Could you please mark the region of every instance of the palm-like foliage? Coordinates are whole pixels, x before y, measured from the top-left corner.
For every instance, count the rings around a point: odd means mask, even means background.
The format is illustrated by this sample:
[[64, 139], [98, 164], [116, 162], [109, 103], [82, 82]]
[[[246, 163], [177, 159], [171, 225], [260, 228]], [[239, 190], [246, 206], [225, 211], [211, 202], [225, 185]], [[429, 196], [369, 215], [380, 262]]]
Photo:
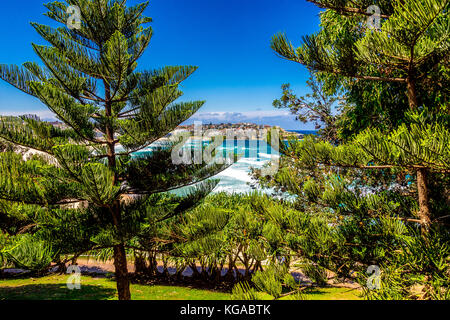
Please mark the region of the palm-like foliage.
[[[417, 84], [428, 82], [430, 73], [440, 70], [439, 82], [448, 83], [448, 58], [450, 49], [448, 8], [450, 1], [433, 0], [407, 1], [396, 0], [389, 3], [381, 2], [380, 7], [384, 13], [380, 30], [373, 30], [367, 27], [363, 36], [339, 45], [328, 41], [329, 34], [326, 30], [303, 38], [303, 44], [296, 50], [283, 33], [273, 37], [272, 49], [282, 57], [305, 65], [314, 70], [358, 79], [385, 82], [393, 82], [405, 84], [410, 108], [415, 110], [421, 106], [420, 97], [417, 92]], [[360, 147], [351, 146], [352, 150], [337, 147], [335, 156], [350, 162], [343, 165], [351, 165], [352, 160], [358, 162], [355, 158], [370, 153], [369, 160], [380, 166], [401, 165], [416, 170], [421, 218], [425, 229], [430, 225], [430, 218], [428, 178], [430, 169], [449, 170], [445, 164], [448, 153], [445, 143], [448, 143], [441, 130], [449, 123], [445, 122], [442, 126], [430, 124], [428, 128], [413, 126], [397, 130], [395, 134], [387, 138], [379, 132], [373, 131], [359, 137], [364, 141], [355, 141]], [[365, 19], [367, 14], [363, 9], [368, 4], [367, 0], [355, 1], [325, 0], [327, 1], [311, 1], [322, 7], [353, 19], [355, 15]], [[434, 114], [449, 109], [444, 88], [440, 103], [429, 108]], [[371, 143], [371, 148], [364, 148], [365, 143]], [[365, 29], [362, 19], [359, 27]], [[365, 162], [358, 165], [365, 166]]]
[[[395, 0], [379, 3], [380, 9], [386, 13], [381, 16], [383, 21], [380, 31], [367, 28], [364, 36], [337, 48], [328, 40], [328, 34], [324, 32], [304, 37], [302, 45], [296, 50], [284, 34], [275, 35], [272, 40], [272, 49], [282, 57], [292, 61], [304, 64], [314, 70], [338, 74], [359, 79], [405, 83], [408, 88], [408, 97], [411, 109], [419, 106], [416, 88], [416, 84], [427, 80], [426, 76], [431, 69], [448, 67], [449, 44], [450, 28], [448, 14], [449, 1], [434, 0], [406, 1]], [[342, 15], [361, 16], [361, 25], [364, 26], [364, 20], [368, 14], [365, 10], [371, 5], [370, 1], [361, 0], [359, 1], [311, 1], [321, 7], [336, 11]]]
[[[365, 8], [374, 3], [366, 1], [317, 0], [312, 2], [327, 10], [321, 14], [322, 29], [319, 33], [305, 37], [302, 46], [295, 49], [283, 33], [273, 37], [272, 48], [283, 58], [300, 63], [315, 71], [332, 86], [335, 79], [356, 83], [360, 80], [372, 80], [372, 91], [362, 91], [360, 95], [367, 95], [371, 92], [387, 92], [398, 87], [385, 87], [388, 91], [376, 91], [382, 82], [391, 82], [405, 86], [410, 107], [414, 111], [401, 112], [401, 124], [389, 132], [377, 128], [377, 124], [369, 124], [366, 130], [337, 145], [312, 137], [282, 144], [282, 155], [279, 172], [273, 177], [262, 177], [257, 169], [255, 174], [263, 184], [294, 195], [295, 207], [305, 212], [292, 212], [296, 218], [276, 221], [273, 234], [286, 234], [286, 246], [298, 254], [302, 270], [317, 283], [324, 282], [324, 269], [331, 270], [339, 277], [355, 277], [365, 287], [367, 278], [366, 270], [369, 265], [378, 265], [382, 268], [381, 289], [376, 291], [366, 290], [366, 297], [380, 299], [406, 298], [411, 299], [445, 299], [448, 295], [448, 248], [444, 243], [448, 242], [448, 172], [449, 144], [448, 100], [445, 85], [437, 93], [436, 105], [424, 107], [427, 84], [429, 80], [444, 84], [448, 82], [448, 1], [377, 1], [382, 10], [381, 30], [368, 30], [364, 22], [368, 15]], [[279, 277], [271, 280], [265, 291], [284, 285]], [[381, 110], [385, 108], [382, 97], [378, 100]], [[422, 90], [419, 95], [416, 87], [419, 83]]]
[[[15, 144], [40, 151], [42, 155], [26, 162], [18, 155], [3, 152], [0, 156], [0, 198], [10, 202], [23, 202], [45, 208], [46, 212], [39, 216], [43, 236], [54, 239], [61, 233], [67, 242], [57, 241], [62, 251], [75, 250], [79, 244], [79, 251], [109, 247], [113, 248], [119, 295], [120, 299], [130, 299], [125, 248], [127, 241], [141, 232], [145, 221], [152, 223], [148, 216], [150, 208], [158, 204], [156, 194], [196, 183], [202, 183], [195, 189], [184, 196], [170, 198], [171, 206], [159, 207], [158, 217], [163, 220], [193, 207], [214, 187], [214, 183], [202, 182], [225, 167], [221, 165], [200, 166], [173, 165], [170, 158], [171, 145], [141, 157], [134, 157], [133, 153], [145, 148], [167, 134], [197, 111], [203, 105], [202, 101], [179, 103], [175, 101], [183, 94], [179, 87], [197, 68], [192, 66], [171, 66], [149, 71], [137, 70], [137, 62], [148, 46], [152, 36], [151, 19], [143, 15], [148, 2], [128, 7], [126, 1], [84, 0], [69, 0], [65, 2], [57, 1], [46, 4], [48, 17], [61, 24], [58, 29], [36, 23], [31, 24], [42, 38], [48, 42], [48, 46], [32, 44], [43, 65], [27, 62], [22, 67], [0, 65], [0, 77], [22, 91], [35, 97], [45, 104], [67, 128], [59, 129], [34, 117], [0, 117], [0, 137]], [[65, 26], [68, 18], [67, 8], [71, 5], [78, 6], [81, 13], [81, 29], [69, 29]], [[73, 204], [78, 204], [78, 209], [73, 209]]]
[[[347, 143], [336, 146], [327, 142], [319, 141], [312, 136], [302, 141], [292, 141], [284, 145], [284, 158], [281, 165], [281, 169], [275, 180], [283, 190], [296, 194], [302, 194], [302, 187], [305, 182], [313, 195], [316, 191], [315, 186], [308, 179], [323, 170], [337, 173], [347, 170], [356, 170], [370, 172], [376, 176], [392, 170], [396, 172], [403, 172], [403, 185], [407, 173], [417, 172], [416, 186], [415, 191], [419, 209], [417, 213], [425, 233], [429, 228], [433, 219], [432, 208], [424, 212], [424, 205], [429, 206], [431, 189], [421, 190], [423, 179], [425, 179], [427, 188], [431, 185], [430, 176], [447, 176], [450, 171], [449, 163], [450, 147], [448, 124], [448, 116], [427, 119], [427, 110], [420, 113], [408, 113], [410, 124], [405, 124], [388, 134], [383, 133], [376, 129], [368, 129]], [[385, 184], [379, 186], [386, 189], [390, 186]], [[435, 220], [442, 213], [436, 213]], [[365, 183], [365, 181], [355, 181], [355, 183]], [[420, 174], [428, 175], [420, 177]], [[423, 203], [425, 199], [427, 203]]]

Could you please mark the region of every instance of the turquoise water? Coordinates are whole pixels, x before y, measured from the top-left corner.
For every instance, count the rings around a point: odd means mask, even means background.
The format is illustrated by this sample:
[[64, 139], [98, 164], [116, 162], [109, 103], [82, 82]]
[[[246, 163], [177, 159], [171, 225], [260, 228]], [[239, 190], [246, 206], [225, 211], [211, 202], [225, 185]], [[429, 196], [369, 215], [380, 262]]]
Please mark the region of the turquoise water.
[[278, 157], [278, 152], [273, 149], [265, 141], [258, 141], [258, 144], [254, 143], [245, 145], [237, 146], [233, 148], [228, 148], [224, 146], [217, 151], [224, 150], [231, 150], [243, 155], [242, 156], [239, 161], [235, 163], [230, 167], [216, 176], [216, 178], [221, 180], [213, 192], [244, 193], [252, 191], [253, 189], [250, 185], [250, 183], [256, 183], [249, 174], [252, 168], [260, 168], [264, 165], [270, 162], [271, 159], [276, 160]]
[[[276, 161], [280, 158], [278, 152], [269, 146], [265, 141], [259, 140], [236, 140], [232, 143], [227, 144], [225, 140], [223, 145], [215, 150], [222, 152], [235, 152], [243, 156], [235, 163], [225, 170], [213, 178], [221, 180], [213, 191], [213, 193], [223, 192], [232, 193], [246, 193], [257, 189], [264, 192], [271, 193], [272, 189], [261, 190], [256, 182], [250, 177], [251, 168], [260, 168], [271, 161]], [[184, 148], [200, 148], [201, 140], [192, 140], [184, 145]], [[288, 131], [299, 133], [306, 135], [311, 134], [316, 135], [318, 131], [310, 130], [290, 130]], [[151, 147], [141, 152], [151, 152]], [[210, 142], [202, 141], [203, 145]], [[181, 188], [177, 193], [184, 192]]]
[[[260, 140], [255, 140], [251, 141], [247, 140], [234, 140], [234, 146], [232, 142], [228, 144], [224, 141], [223, 146], [216, 148], [217, 152], [235, 152], [241, 156], [238, 162], [231, 165], [231, 166], [214, 177], [214, 179], [220, 179], [219, 183], [213, 191], [213, 193], [223, 192], [232, 193], [245, 193], [250, 192], [256, 188], [249, 185], [255, 182], [249, 174], [252, 168], [260, 168], [272, 160], [277, 160], [279, 156], [277, 151], [276, 151], [264, 141]], [[193, 148], [195, 149], [200, 147], [200, 141], [196, 140], [193, 140], [186, 143], [183, 148]], [[140, 152], [151, 152], [152, 147], [147, 148]], [[203, 142], [204, 144], [208, 142]]]

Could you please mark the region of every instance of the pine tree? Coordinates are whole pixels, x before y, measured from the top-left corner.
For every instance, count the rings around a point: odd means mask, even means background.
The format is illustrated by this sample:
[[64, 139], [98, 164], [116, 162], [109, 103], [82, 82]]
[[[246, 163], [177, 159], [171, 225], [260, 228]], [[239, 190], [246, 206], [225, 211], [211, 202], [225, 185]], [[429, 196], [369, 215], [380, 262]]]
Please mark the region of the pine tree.
[[[417, 85], [427, 81], [431, 73], [437, 71], [442, 82], [447, 83], [449, 66], [448, 59], [450, 48], [450, 20], [447, 15], [450, 1], [432, 0], [413, 0], [403, 1], [398, 0], [379, 3], [380, 8], [386, 12], [380, 15], [381, 27], [378, 31], [366, 27], [365, 36], [336, 50], [319, 34], [304, 37], [303, 44], [296, 50], [283, 33], [273, 37], [272, 48], [283, 58], [302, 64], [314, 70], [326, 73], [337, 74], [355, 79], [404, 84], [410, 108], [415, 111], [422, 105], [420, 97], [417, 93]], [[430, 170], [419, 161], [413, 167], [417, 175], [418, 194], [421, 220], [425, 230], [429, 228], [430, 222], [429, 192], [428, 183]], [[367, 7], [371, 4], [364, 0], [352, 1], [319, 0], [311, 2], [345, 16], [361, 15], [362, 22], [372, 14], [367, 12]], [[447, 88], [443, 88], [441, 104], [428, 107], [433, 112], [448, 112], [448, 96], [444, 92]], [[376, 162], [380, 165], [393, 165], [392, 161]]]
[[[12, 85], [43, 102], [66, 127], [58, 128], [35, 117], [26, 116], [18, 118], [0, 117], [0, 137], [14, 144], [39, 151], [39, 155], [25, 162], [20, 155], [8, 152], [0, 154], [0, 198], [11, 203], [31, 204], [41, 211], [38, 220], [44, 234], [53, 239], [55, 245], [78, 254], [84, 251], [109, 248], [113, 250], [115, 272], [119, 299], [130, 299], [126, 249], [128, 242], [151, 223], [169, 218], [191, 208], [201, 201], [216, 184], [205, 180], [223, 169], [226, 165], [174, 164], [171, 160], [171, 149], [174, 145], [169, 143], [148, 153], [134, 155], [165, 136], [199, 109], [204, 102], [175, 102], [182, 94], [178, 86], [198, 68], [190, 66], [169, 66], [149, 71], [137, 70], [137, 62], [148, 46], [152, 37], [151, 18], [144, 15], [148, 2], [129, 7], [124, 0], [69, 0], [48, 3], [46, 15], [61, 25], [57, 28], [31, 23], [39, 35], [48, 42], [48, 46], [33, 44], [33, 48], [43, 64], [25, 62], [22, 67], [0, 64], [0, 77]], [[67, 27], [69, 6], [76, 6], [80, 13], [80, 28]], [[200, 185], [181, 196], [163, 196], [166, 192], [197, 183]], [[165, 207], [159, 207], [163, 198], [167, 201]], [[149, 219], [149, 210], [154, 214]]]
[[[366, 297], [380, 299], [448, 299], [449, 247], [448, 199], [449, 191], [449, 141], [448, 92], [445, 85], [448, 81], [448, 1], [381, 1], [376, 3], [383, 9], [381, 30], [366, 30], [365, 25], [369, 1], [322, 0], [312, 2], [327, 9], [320, 18], [339, 21], [331, 30], [324, 27], [331, 23], [327, 20], [319, 33], [305, 38], [302, 46], [296, 50], [282, 33], [273, 38], [272, 47], [282, 57], [305, 65], [331, 84], [336, 80], [351, 82], [353, 78], [364, 82], [362, 95], [367, 95], [382, 83], [397, 84], [389, 89], [396, 89], [402, 85], [411, 110], [401, 112], [401, 124], [388, 131], [374, 124], [338, 145], [309, 136], [302, 141], [291, 140], [286, 144], [280, 143], [282, 156], [279, 170], [274, 177], [264, 177], [254, 171], [262, 184], [295, 195], [296, 218], [276, 221], [276, 234], [286, 234], [285, 245], [297, 255], [302, 262], [302, 270], [317, 284], [323, 281], [324, 270], [331, 270], [340, 278], [356, 277], [365, 290]], [[367, 268], [370, 264], [381, 267], [381, 288], [377, 290], [366, 290]], [[435, 104], [426, 104], [430, 82], [444, 84], [433, 93]], [[280, 279], [266, 277], [268, 283], [261, 290], [287, 285]], [[356, 32], [342, 39], [336, 35], [350, 26], [357, 28]], [[382, 92], [390, 88], [383, 85]]]
[[329, 9], [343, 15], [362, 15], [361, 27], [366, 29], [365, 35], [361, 38], [349, 43], [337, 50], [330, 45], [322, 34], [315, 34], [304, 37], [302, 45], [296, 51], [284, 34], [275, 35], [272, 40], [272, 48], [283, 58], [305, 65], [314, 70], [343, 75], [349, 77], [364, 80], [404, 83], [406, 87], [410, 108], [416, 109], [420, 104], [416, 89], [418, 83], [425, 82], [431, 71], [437, 68], [448, 67], [448, 57], [450, 41], [448, 11], [449, 1], [428, 0], [414, 1], [386, 1], [379, 4], [380, 9], [388, 12], [380, 15], [381, 29], [372, 29], [365, 22], [366, 17], [372, 15], [366, 10], [372, 3], [366, 0], [352, 1], [345, 1], [325, 0], [309, 1], [323, 8]]
[[323, 139], [336, 143], [340, 140], [338, 139], [337, 126], [338, 116], [333, 112], [333, 108], [339, 103], [340, 97], [328, 94], [324, 87], [324, 83], [317, 78], [317, 76], [311, 71], [309, 80], [307, 80], [307, 84], [310, 88], [312, 92], [300, 97], [294, 94], [289, 84], [282, 85], [283, 95], [280, 99], [274, 99], [273, 106], [277, 108], [288, 108], [292, 114], [296, 116], [296, 120], [300, 121], [304, 123], [311, 122], [315, 122], [315, 128]]

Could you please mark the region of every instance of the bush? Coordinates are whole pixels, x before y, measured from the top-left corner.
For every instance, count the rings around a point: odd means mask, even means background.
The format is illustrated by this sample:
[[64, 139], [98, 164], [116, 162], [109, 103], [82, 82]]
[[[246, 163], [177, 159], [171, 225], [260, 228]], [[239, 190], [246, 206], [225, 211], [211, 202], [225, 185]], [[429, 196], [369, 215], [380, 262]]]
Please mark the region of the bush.
[[5, 248], [3, 256], [7, 262], [12, 264], [18, 268], [28, 270], [39, 273], [46, 271], [49, 267], [55, 255], [51, 247], [43, 241], [35, 239], [32, 235], [27, 234], [16, 237], [12, 243], [6, 248]]

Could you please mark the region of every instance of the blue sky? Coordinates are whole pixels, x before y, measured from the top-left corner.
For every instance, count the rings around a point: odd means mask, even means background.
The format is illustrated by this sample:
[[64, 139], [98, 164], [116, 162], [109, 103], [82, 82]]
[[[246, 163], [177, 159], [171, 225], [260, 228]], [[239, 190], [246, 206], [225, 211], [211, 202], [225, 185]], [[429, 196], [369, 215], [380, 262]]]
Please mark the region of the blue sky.
[[[199, 65], [198, 71], [185, 82], [183, 87], [184, 95], [182, 100], [207, 100], [206, 104], [191, 120], [201, 120], [205, 122], [232, 122], [247, 121], [281, 126], [287, 129], [311, 129], [314, 125], [296, 122], [287, 111], [274, 109], [271, 102], [281, 95], [280, 85], [289, 82], [297, 93], [304, 94], [308, 91], [305, 84], [308, 77], [307, 71], [304, 67], [277, 57], [270, 48], [270, 39], [276, 32], [283, 31], [298, 44], [302, 35], [310, 34], [318, 30], [319, 18], [319, 9], [304, 0], [151, 0], [146, 14], [153, 18], [154, 36], [149, 48], [139, 62], [139, 68], [149, 69], [166, 65]], [[46, 44], [28, 23], [33, 21], [45, 24], [52, 24], [51, 20], [42, 14], [46, 11], [42, 0], [27, 0], [23, 1], [2, 1], [0, 5], [0, 29], [2, 48], [0, 52], [0, 63], [11, 64], [21, 64], [27, 61], [40, 61], [32, 50], [31, 43]], [[13, 114], [36, 113], [45, 118], [50, 118], [49, 110], [37, 100], [23, 93], [0, 80], [0, 114]], [[129, 0], [131, 5], [142, 1], [136, 0]]]

